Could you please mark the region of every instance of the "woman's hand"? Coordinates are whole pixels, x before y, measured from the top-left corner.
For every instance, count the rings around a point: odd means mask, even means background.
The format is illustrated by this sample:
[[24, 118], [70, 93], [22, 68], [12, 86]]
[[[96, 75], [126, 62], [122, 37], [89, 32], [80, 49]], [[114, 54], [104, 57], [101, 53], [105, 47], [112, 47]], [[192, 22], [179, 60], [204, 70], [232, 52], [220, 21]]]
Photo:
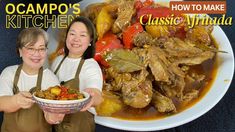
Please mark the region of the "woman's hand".
[[90, 102], [82, 109], [79, 111], [85, 111], [89, 109], [91, 107], [99, 105], [103, 100], [101, 92], [97, 89], [93, 88], [88, 88], [84, 89], [84, 91], [90, 94], [91, 98]]
[[13, 94], [13, 99], [17, 106], [20, 108], [26, 109], [31, 107], [34, 103], [34, 100], [32, 100], [32, 94], [29, 92], [19, 92], [18, 94], [14, 95]]
[[44, 111], [44, 116], [46, 120], [49, 124], [58, 124], [62, 122], [65, 115], [66, 114], [62, 114], [52, 113]]

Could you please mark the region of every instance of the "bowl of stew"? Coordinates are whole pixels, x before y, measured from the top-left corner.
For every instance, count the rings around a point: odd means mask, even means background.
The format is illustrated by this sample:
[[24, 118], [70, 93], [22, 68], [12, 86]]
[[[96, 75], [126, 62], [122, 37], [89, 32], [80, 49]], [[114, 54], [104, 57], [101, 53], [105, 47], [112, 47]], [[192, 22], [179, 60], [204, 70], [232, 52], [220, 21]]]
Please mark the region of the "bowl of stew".
[[72, 90], [64, 87], [58, 86], [54, 86], [56, 87], [51, 87], [46, 90], [42, 91], [37, 91], [33, 93], [33, 98], [42, 110], [53, 113], [68, 114], [77, 112], [81, 110], [85, 105], [89, 103], [90, 99], [90, 95], [86, 92], [80, 92], [76, 90]]
[[[103, 91], [104, 102], [96, 108], [97, 116], [95, 116], [95, 123], [116, 129], [134, 131], [150, 131], [167, 129], [187, 123], [200, 117], [214, 107], [222, 98], [228, 89], [233, 78], [234, 66], [234, 55], [229, 41], [226, 35], [219, 26], [211, 26], [205, 27], [195, 26], [195, 28], [189, 29], [178, 27], [175, 28], [162, 26], [155, 26], [135, 25], [135, 19], [123, 20], [132, 15], [136, 18], [135, 15], [141, 14], [138, 11], [130, 15], [132, 7], [127, 2], [120, 6], [117, 11], [108, 9], [115, 9], [105, 0], [88, 0], [80, 2], [81, 14], [90, 19], [96, 27], [99, 38], [96, 43], [96, 47], [111, 66], [107, 69], [102, 62], [100, 64], [105, 76], [105, 81]], [[65, 38], [64, 30], [59, 29], [53, 30], [50, 27], [47, 32], [52, 35], [48, 44], [50, 59], [55, 57], [64, 43]], [[164, 7], [167, 1], [161, 4], [156, 1], [157, 6], [143, 9], [138, 9], [139, 11], [148, 12], [157, 8], [161, 9], [160, 13], [168, 10]], [[137, 33], [132, 31], [133, 27], [137, 30], [141, 29], [134, 38], [134, 43], [131, 47], [127, 36]], [[108, 29], [102, 26], [102, 22], [110, 24]], [[108, 49], [98, 49], [104, 45]], [[113, 1], [121, 4], [122, 0]], [[112, 44], [119, 48], [113, 49]], [[119, 14], [124, 19], [119, 18]], [[126, 13], [120, 12], [125, 10]]]

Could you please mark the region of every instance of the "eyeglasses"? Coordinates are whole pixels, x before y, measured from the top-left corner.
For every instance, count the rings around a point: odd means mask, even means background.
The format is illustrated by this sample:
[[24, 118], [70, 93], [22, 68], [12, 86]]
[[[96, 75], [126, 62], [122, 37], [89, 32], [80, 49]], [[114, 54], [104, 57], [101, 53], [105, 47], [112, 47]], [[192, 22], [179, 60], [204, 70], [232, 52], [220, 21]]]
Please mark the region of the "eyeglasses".
[[37, 49], [29, 47], [23, 46], [28, 52], [30, 54], [35, 54], [37, 52], [40, 54], [44, 54], [47, 50], [46, 46], [45, 48], [41, 48]]

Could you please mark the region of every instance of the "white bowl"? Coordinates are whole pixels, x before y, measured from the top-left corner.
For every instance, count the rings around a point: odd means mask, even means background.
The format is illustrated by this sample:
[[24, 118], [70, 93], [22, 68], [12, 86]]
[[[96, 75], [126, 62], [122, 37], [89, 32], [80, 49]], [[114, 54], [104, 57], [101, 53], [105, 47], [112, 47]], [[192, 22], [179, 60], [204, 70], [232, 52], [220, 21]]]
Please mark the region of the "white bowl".
[[[233, 78], [234, 68], [234, 55], [229, 41], [227, 37], [223, 31], [219, 26], [214, 26], [214, 30], [213, 30], [212, 34], [219, 46], [219, 50], [229, 52], [227, 53], [218, 53], [216, 57], [220, 64], [217, 73], [217, 75], [210, 89], [203, 98], [191, 107], [179, 113], [165, 118], [153, 120], [139, 121], [133, 121], [120, 119], [109, 117], [95, 116], [95, 122], [98, 124], [109, 127], [122, 130], [135, 131], [150, 131], [161, 130], [175, 127], [189, 122], [201, 116], [207, 112], [215, 106], [221, 99], [224, 95], [228, 89], [230, 85]], [[48, 47], [50, 53], [54, 52], [56, 48], [58, 43], [58, 39], [57, 34], [58, 29], [53, 29], [50, 27], [47, 31], [50, 35]], [[94, 3], [102, 2], [105, 0], [85, 0], [80, 3], [80, 8], [83, 9], [89, 4]], [[170, 0], [164, 0], [165, 2]]]
[[85, 105], [89, 103], [91, 98], [89, 94], [86, 92], [81, 92], [84, 94], [85, 98], [76, 100], [52, 100], [40, 98], [36, 96], [35, 97], [35, 93], [33, 94], [33, 98], [38, 105], [39, 105], [41, 109], [48, 112], [55, 113], [68, 114], [77, 112], [81, 110]]
[[219, 45], [219, 50], [229, 52], [227, 53], [218, 53], [216, 62], [217, 61], [220, 63], [218, 68], [217, 75], [210, 89], [202, 99], [191, 107], [181, 112], [171, 116], [161, 119], [141, 121], [136, 121], [124, 120], [110, 117], [106, 117], [96, 116], [95, 119], [96, 123], [105, 126], [117, 129], [132, 131], [150, 131], [161, 130], [171, 128], [182, 125], [191, 121], [192, 121], [201, 116], [207, 112], [215, 106], [222, 98], [225, 94], [229, 87], [232, 81], [234, 72], [234, 55], [229, 41], [227, 37], [223, 31], [219, 26], [215, 26], [213, 31], [212, 34]]

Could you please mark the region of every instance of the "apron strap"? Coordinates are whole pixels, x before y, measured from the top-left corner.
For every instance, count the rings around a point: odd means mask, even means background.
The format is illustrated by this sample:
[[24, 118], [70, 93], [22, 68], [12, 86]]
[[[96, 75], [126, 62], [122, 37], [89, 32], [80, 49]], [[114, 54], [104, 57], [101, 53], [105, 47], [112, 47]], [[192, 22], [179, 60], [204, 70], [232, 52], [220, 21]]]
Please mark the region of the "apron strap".
[[82, 57], [81, 60], [79, 64], [75, 75], [75, 79], [77, 83], [77, 86], [79, 86], [80, 81], [79, 83], [80, 78], [79, 80], [79, 75], [81, 71], [83, 65], [85, 61]]
[[35, 89], [40, 90], [41, 90], [41, 86], [43, 73], [43, 68], [42, 66], [39, 70], [37, 81], [36, 87], [38, 87]]
[[[16, 71], [13, 84], [13, 94], [17, 94], [19, 91], [19, 89], [17, 85], [19, 80], [20, 74], [22, 69], [22, 65], [23, 64], [19, 65]], [[41, 85], [43, 73], [43, 69], [42, 66], [39, 70], [39, 73], [38, 74], [36, 87], [32, 88], [31, 88], [29, 92], [32, 93], [37, 90], [41, 90]]]
[[54, 73], [54, 74], [58, 74], [57, 73], [61, 66], [66, 57], [65, 55], [63, 58], [56, 69]]
[[[74, 78], [68, 81], [61, 81], [61, 83], [59, 84], [66, 86], [68, 86], [70, 88], [76, 88], [76, 90], [79, 86], [79, 75], [81, 71], [83, 65], [85, 61], [82, 57], [79, 63], [76, 71], [75, 76]], [[55, 74], [56, 74], [65, 58], [66, 57], [64, 57], [57, 68], [55, 72]]]
[[36, 87], [31, 88], [29, 92], [32, 94], [37, 91], [40, 91], [41, 90], [41, 86], [43, 74], [43, 68], [42, 66], [39, 70], [37, 80]]
[[17, 85], [19, 80], [20, 75], [22, 67], [22, 64], [20, 64], [17, 69], [15, 75], [13, 83], [13, 94], [15, 94], [19, 92], [19, 89]]

